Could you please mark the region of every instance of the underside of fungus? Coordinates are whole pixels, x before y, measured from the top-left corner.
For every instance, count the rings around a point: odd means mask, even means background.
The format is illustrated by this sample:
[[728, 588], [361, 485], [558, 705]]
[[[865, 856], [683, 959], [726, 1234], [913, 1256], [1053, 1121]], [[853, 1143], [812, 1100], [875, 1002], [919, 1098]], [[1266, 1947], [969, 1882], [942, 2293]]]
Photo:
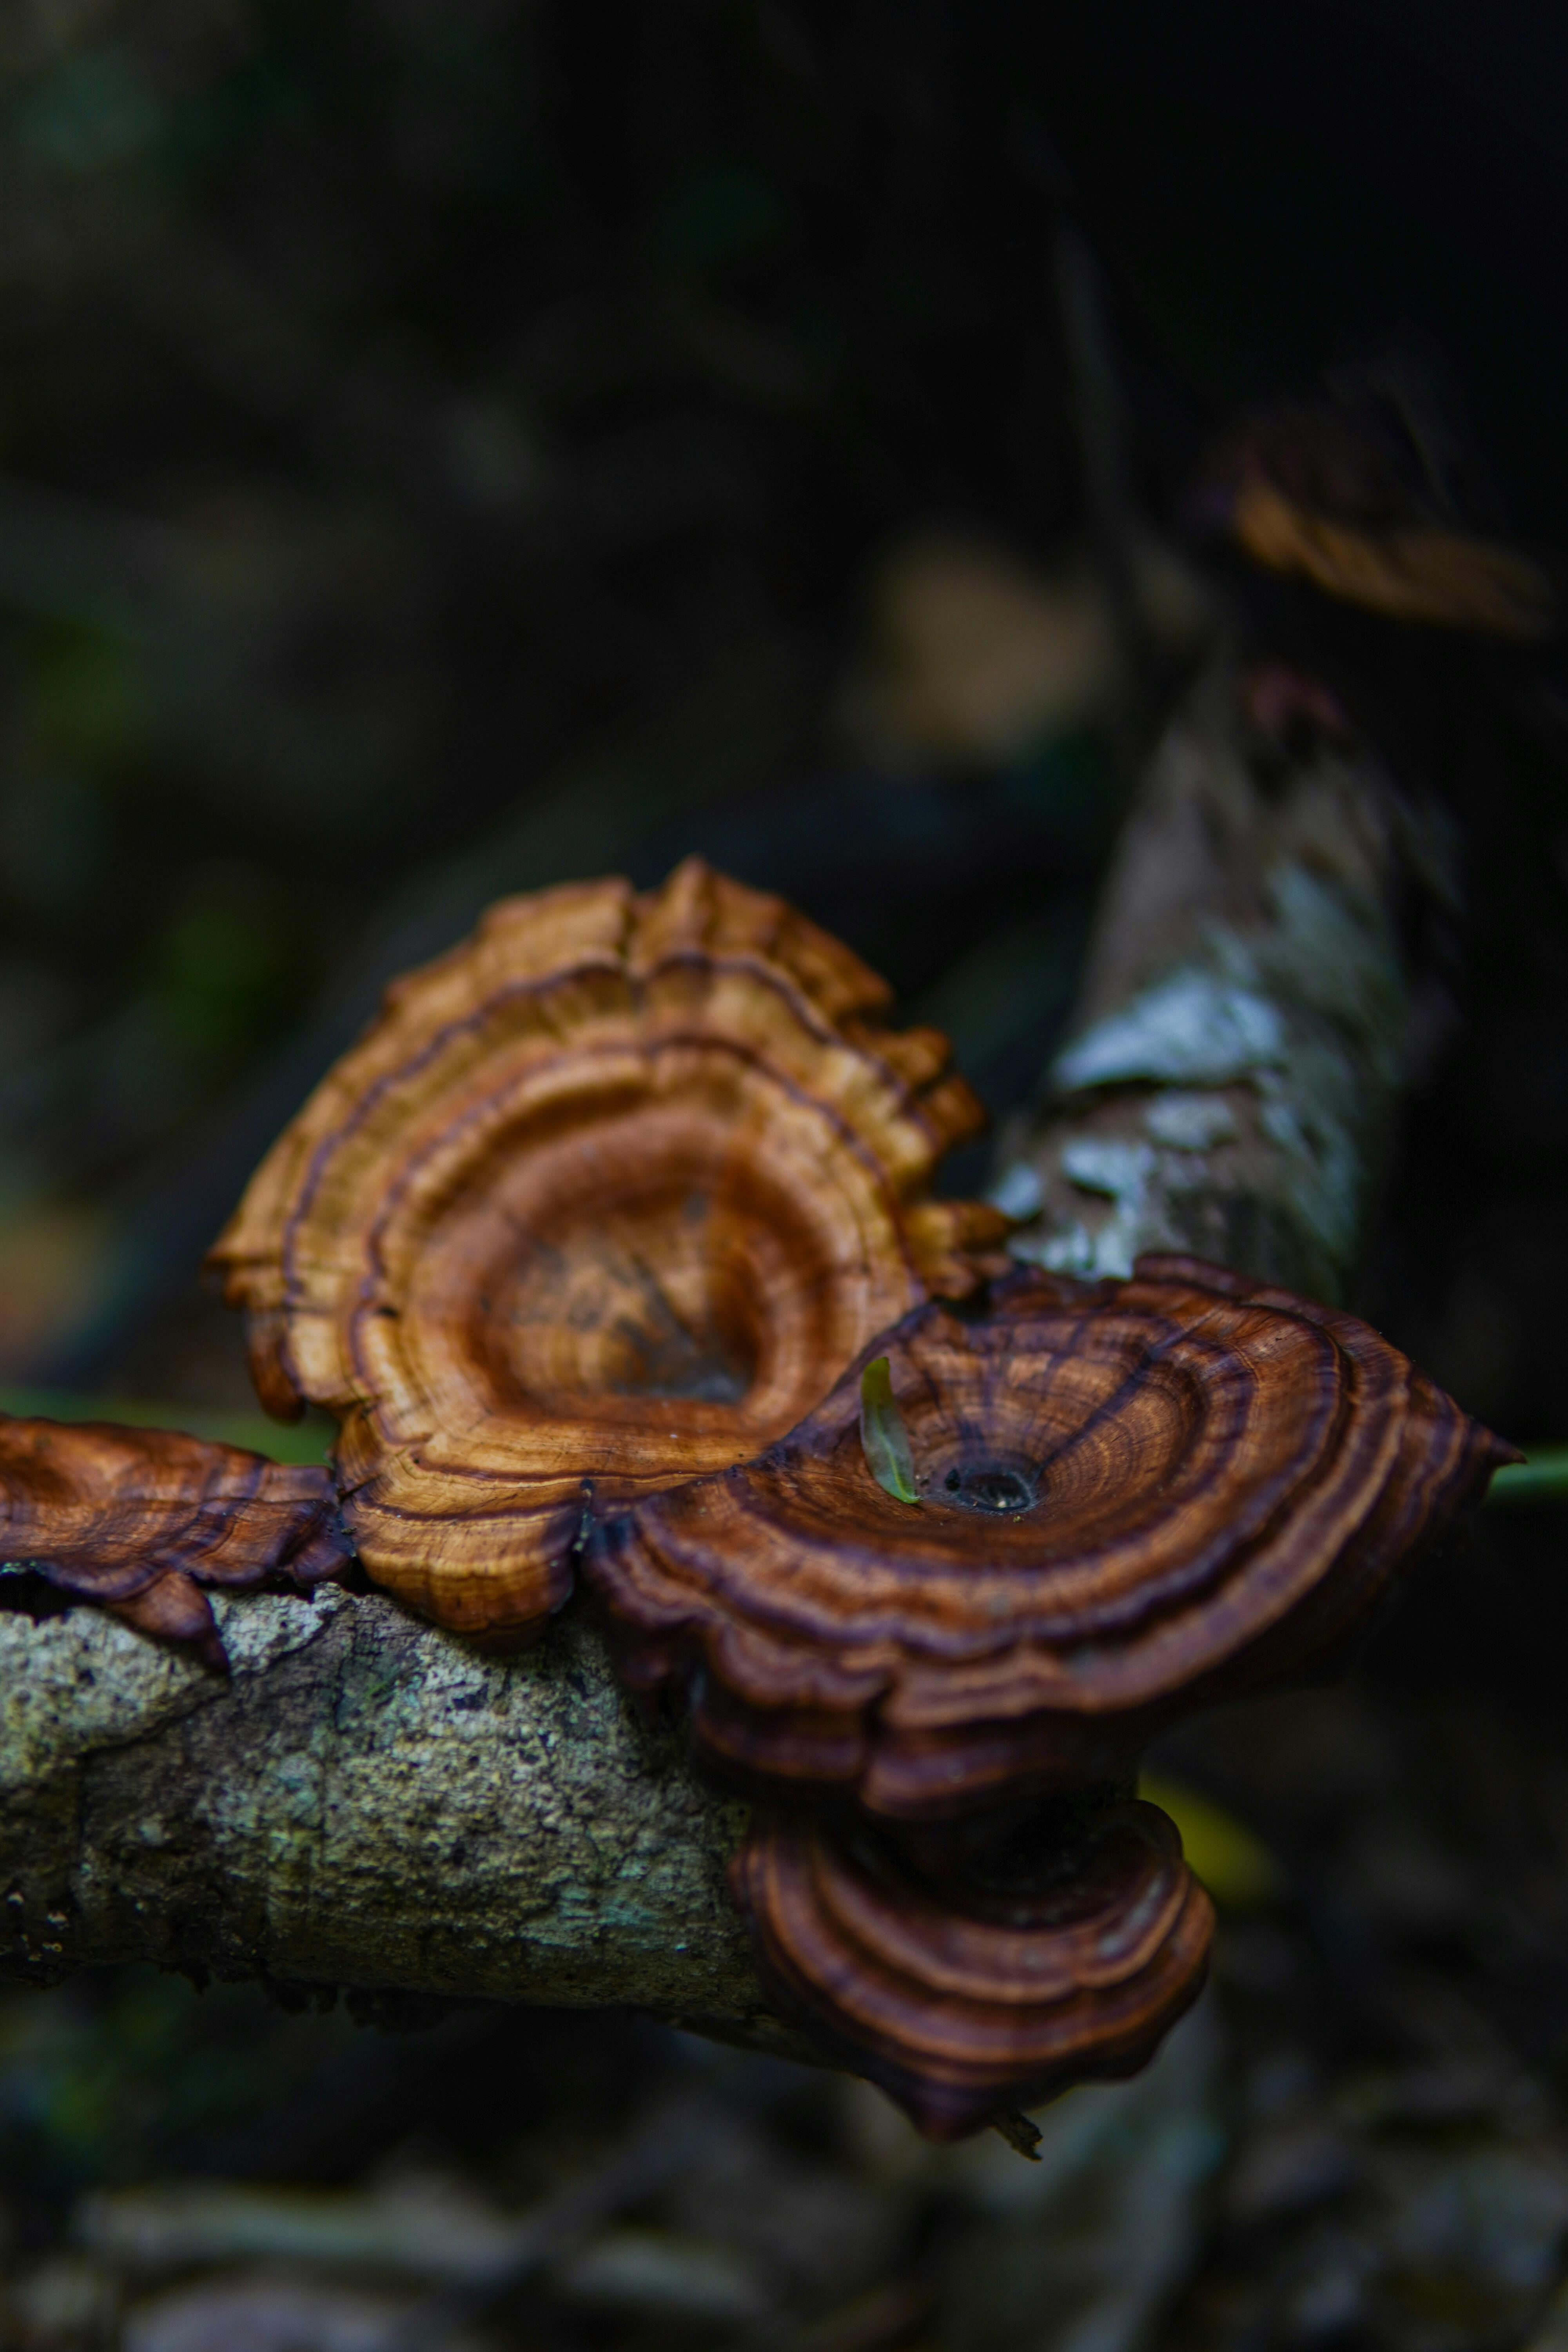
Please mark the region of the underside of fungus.
[[837, 1834], [816, 1821], [770, 1814], [760, 1818], [730, 1867], [731, 1886], [751, 1932], [759, 1970], [775, 2005], [900, 2102], [927, 2137], [948, 2140], [975, 2130], [1003, 2108], [1031, 2103], [1073, 2084], [1135, 2072], [1203, 1987], [1214, 1929], [1212, 1905], [1185, 1865], [1175, 1825], [1152, 1804], [1130, 1802], [1109, 1810], [1026, 1890], [970, 1878], [933, 1887], [916, 1875], [883, 1839]]
[[192, 1647], [210, 1664], [221, 1669], [226, 1661], [204, 1587], [247, 1591], [276, 1581], [304, 1590], [342, 1572], [353, 1559], [327, 1474], [317, 1467], [281, 1465], [246, 1450], [169, 1431], [30, 1419], [0, 1419], [0, 1559], [9, 1568], [32, 1570], [66, 1596], [97, 1603], [139, 1629]]
[[937, 1032], [887, 1028], [888, 988], [849, 951], [784, 905], [690, 861], [646, 896], [618, 879], [563, 887], [501, 903], [465, 946], [396, 984], [363, 1040], [336, 1066], [261, 1166], [215, 1254], [231, 1301], [247, 1308], [253, 1370], [264, 1403], [287, 1417], [312, 1402], [338, 1417], [337, 1473], [346, 1517], [369, 1574], [436, 1620], [468, 1633], [525, 1635], [538, 1630], [570, 1591], [570, 1556], [587, 1510], [750, 1458], [795, 1425], [875, 1333], [925, 1298], [973, 1290], [1005, 1222], [984, 1205], [931, 1200], [930, 1181], [943, 1151], [978, 1129], [982, 1113]]
[[1204, 1702], [1326, 1670], [1408, 1561], [1445, 1528], [1510, 1452], [1358, 1319], [1187, 1259], [1144, 1257], [1130, 1281], [1082, 1284], [1027, 1269], [995, 1283], [983, 1300], [923, 1305], [874, 1343], [908, 1439], [916, 1500], [889, 1490], [867, 1455], [860, 1365], [787, 1437], [752, 1462], [647, 1499], [595, 1531], [584, 1567], [616, 1628], [623, 1670], [639, 1686], [686, 1685], [700, 1750], [747, 1785], [805, 1799], [836, 1797], [888, 1822], [924, 1822], [1004, 1808], [1033, 1791], [1123, 1775], [1158, 1726]]

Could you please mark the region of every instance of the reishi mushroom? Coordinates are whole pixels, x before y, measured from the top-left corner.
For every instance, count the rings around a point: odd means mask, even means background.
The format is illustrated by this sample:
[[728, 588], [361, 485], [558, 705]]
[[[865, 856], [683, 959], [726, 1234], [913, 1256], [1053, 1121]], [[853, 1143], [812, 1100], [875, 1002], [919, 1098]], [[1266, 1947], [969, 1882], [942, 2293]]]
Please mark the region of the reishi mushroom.
[[884, 1839], [839, 1835], [810, 1817], [763, 1814], [731, 1864], [731, 1887], [750, 1929], [760, 1974], [776, 2006], [900, 2101], [926, 2137], [950, 2140], [977, 2129], [999, 2111], [1083, 2082], [1136, 2072], [1203, 1989], [1214, 1932], [1213, 1906], [1186, 1866], [1175, 1825], [1152, 1804], [1131, 1802], [1108, 1807], [1021, 1889], [971, 1874], [933, 1886], [918, 1875]]
[[882, 1822], [923, 1823], [1013, 1808], [1041, 1790], [1125, 1778], [1154, 1729], [1201, 1703], [1322, 1670], [1416, 1552], [1441, 1532], [1510, 1452], [1357, 1318], [1186, 1258], [1147, 1256], [1130, 1280], [1081, 1283], [1029, 1269], [997, 1281], [983, 1302], [923, 1304], [864, 1352], [885, 1357], [915, 1466], [916, 1508], [879, 1484], [862, 1446], [859, 1365], [793, 1432], [753, 1461], [648, 1498], [594, 1530], [584, 1571], [610, 1614], [623, 1673], [638, 1687], [686, 1686], [700, 1752], [761, 1792], [847, 1804]]
[[1006, 1221], [984, 1204], [932, 1200], [930, 1182], [942, 1152], [980, 1127], [983, 1113], [937, 1032], [886, 1027], [889, 990], [848, 950], [776, 898], [739, 886], [692, 858], [647, 895], [617, 879], [550, 889], [493, 908], [470, 942], [395, 984], [365, 1036], [331, 1071], [263, 1163], [212, 1256], [247, 1317], [253, 1370], [264, 1404], [287, 1418], [314, 1402], [339, 1419], [336, 1470], [346, 1518], [369, 1574], [425, 1613], [467, 1634], [528, 1638], [566, 1598], [584, 1512], [751, 1457], [798, 1423], [874, 1334], [929, 1296], [963, 1296], [982, 1279]]
[[303, 1591], [342, 1573], [353, 1558], [327, 1473], [319, 1467], [281, 1465], [247, 1450], [171, 1431], [21, 1418], [0, 1420], [0, 1560], [32, 1570], [72, 1599], [92, 1601], [138, 1629], [194, 1648], [207, 1664], [225, 1671], [226, 1659], [204, 1586], [241, 1592], [279, 1581]]

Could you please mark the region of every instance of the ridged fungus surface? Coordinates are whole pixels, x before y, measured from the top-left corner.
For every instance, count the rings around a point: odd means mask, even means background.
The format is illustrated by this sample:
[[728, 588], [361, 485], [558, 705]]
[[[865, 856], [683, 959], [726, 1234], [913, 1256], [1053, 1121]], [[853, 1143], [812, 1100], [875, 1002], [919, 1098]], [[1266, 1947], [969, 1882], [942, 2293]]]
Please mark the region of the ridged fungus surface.
[[204, 1587], [243, 1591], [279, 1582], [306, 1590], [342, 1572], [353, 1559], [328, 1475], [319, 1467], [281, 1465], [239, 1447], [205, 1442], [181, 1433], [89, 1423], [68, 1424], [31, 1418], [0, 1420], [0, 1558], [9, 1566], [30, 1568], [62, 1593], [98, 1604], [141, 1630], [191, 1647], [220, 1671], [227, 1664]]
[[1194, 2000], [1205, 1980], [1215, 1924], [1212, 1905], [1185, 1865], [1176, 1827], [1154, 1806], [1135, 1801], [1110, 1809], [1067, 1854], [1043, 1891], [1006, 1892], [971, 1883], [929, 1887], [879, 1838], [841, 1837], [817, 1821], [773, 1815], [761, 1817], [731, 1865], [731, 1887], [750, 1929], [760, 1974], [773, 2003], [901, 2103], [927, 2137], [950, 2140], [977, 2128], [1002, 2108], [1035, 2101], [1082, 2081], [1129, 2074], [1149, 2060], [1163, 2035]]
[[775, 1793], [852, 1796], [873, 1817], [932, 1822], [1002, 1806], [1026, 1791], [1123, 1774], [1153, 1728], [1201, 1702], [1326, 1667], [1407, 1559], [1444, 1529], [1509, 1453], [1364, 1323], [1184, 1257], [1144, 1257], [1130, 1280], [1090, 1284], [1021, 1270], [966, 1307], [928, 1303], [875, 1342], [908, 1434], [918, 1500], [911, 1506], [879, 1485], [867, 1459], [858, 1367], [793, 1433], [753, 1462], [650, 1499], [596, 1529], [584, 1566], [616, 1629], [623, 1670], [638, 1685], [687, 1685], [700, 1746], [712, 1761]]
[[525, 1635], [539, 1629], [570, 1591], [570, 1558], [589, 1497], [622, 1499], [750, 1457], [800, 1421], [875, 1332], [928, 1297], [970, 1291], [1005, 1222], [984, 1205], [932, 1201], [929, 1183], [944, 1150], [979, 1128], [982, 1112], [937, 1032], [887, 1028], [888, 987], [845, 948], [777, 899], [738, 886], [692, 859], [647, 896], [618, 878], [549, 890], [495, 907], [468, 944], [395, 985], [365, 1037], [333, 1069], [261, 1166], [215, 1254], [231, 1300], [247, 1309], [253, 1370], [264, 1403], [286, 1417], [310, 1400], [338, 1416], [337, 1471], [348, 1520], [368, 1573], [434, 1619], [467, 1633]]

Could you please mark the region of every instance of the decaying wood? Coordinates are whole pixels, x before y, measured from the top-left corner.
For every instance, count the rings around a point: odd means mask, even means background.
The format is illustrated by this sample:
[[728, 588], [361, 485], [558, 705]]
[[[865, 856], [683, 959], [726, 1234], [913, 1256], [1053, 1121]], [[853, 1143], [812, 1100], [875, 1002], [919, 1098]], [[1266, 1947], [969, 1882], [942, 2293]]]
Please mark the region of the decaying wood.
[[1184, 1251], [1332, 1303], [1344, 1297], [1384, 1166], [1405, 1059], [1413, 997], [1400, 941], [1415, 901], [1451, 895], [1441, 828], [1401, 794], [1320, 684], [1272, 665], [1240, 674], [1223, 655], [1203, 677], [1159, 744], [1126, 826], [1105, 894], [1072, 1035], [1053, 1066], [1046, 1104], [1005, 1136], [995, 1197], [1028, 1223], [1014, 1251], [1059, 1272], [1126, 1275], [1142, 1251]]
[[539, 2002], [631, 2003], [745, 2025], [761, 2003], [722, 1873], [744, 1810], [714, 1793], [687, 1768], [679, 1736], [637, 1723], [591, 1625], [571, 1612], [535, 1652], [498, 1660], [412, 1618], [386, 1597], [353, 1597], [330, 1585], [310, 1598], [214, 1599], [233, 1669], [227, 1686], [193, 1659], [150, 1642], [95, 1612], [0, 1619], [0, 1669], [5, 1693], [0, 1836], [10, 1969], [29, 1981], [53, 1982], [81, 1962], [141, 1958], [233, 1977]]
[[[53, 1982], [81, 1963], [134, 1958], [396, 1998], [428, 1996], [640, 2006], [780, 2047], [723, 1882], [744, 1814], [695, 1777], [677, 1727], [640, 1722], [615, 1683], [599, 1636], [574, 1603], [537, 1650], [515, 1658], [484, 1655], [380, 1597], [327, 1588], [314, 1597], [220, 1598], [216, 1605], [234, 1672], [228, 1684], [91, 1612], [0, 1617], [0, 1870], [8, 1969], [26, 1981]], [[1021, 1253], [1068, 1271], [1124, 1271], [1135, 1248], [1184, 1248], [1326, 1297], [1344, 1291], [1394, 1103], [1406, 1007], [1396, 924], [1419, 835], [1370, 761], [1330, 729], [1287, 752], [1223, 663], [1204, 679], [1158, 752], [1128, 825], [1054, 1107], [1005, 1139], [1001, 1191], [1009, 1210], [1032, 1213]]]

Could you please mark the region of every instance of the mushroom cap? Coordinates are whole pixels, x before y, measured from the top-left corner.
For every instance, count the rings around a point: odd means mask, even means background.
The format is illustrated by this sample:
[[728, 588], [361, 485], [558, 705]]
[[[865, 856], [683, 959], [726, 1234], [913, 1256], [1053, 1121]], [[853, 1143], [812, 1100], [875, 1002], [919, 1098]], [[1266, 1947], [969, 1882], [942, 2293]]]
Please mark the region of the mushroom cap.
[[687, 1684], [700, 1747], [748, 1784], [848, 1798], [889, 1821], [936, 1821], [1002, 1806], [1031, 1790], [1117, 1776], [1160, 1724], [1202, 1702], [1327, 1667], [1406, 1560], [1443, 1528], [1509, 1452], [1357, 1318], [1184, 1258], [1149, 1256], [1128, 1281], [1083, 1284], [1026, 1269], [994, 1285], [983, 1305], [927, 1304], [878, 1339], [913, 1454], [917, 1507], [884, 1490], [868, 1466], [860, 1433], [858, 1366], [788, 1437], [751, 1464], [652, 1498], [595, 1530], [584, 1571], [609, 1611], [626, 1675], [637, 1685]]
[[364, 1038], [335, 1066], [264, 1162], [214, 1254], [231, 1301], [247, 1308], [253, 1370], [264, 1403], [287, 1415], [309, 1399], [340, 1419], [336, 1471], [366, 1570], [428, 1616], [467, 1633], [527, 1635], [565, 1600], [587, 1492], [620, 1499], [751, 1456], [799, 1421], [874, 1332], [930, 1295], [966, 1293], [983, 1276], [968, 1249], [1001, 1239], [1006, 1222], [984, 1204], [931, 1201], [928, 1187], [941, 1155], [984, 1119], [937, 1032], [886, 1028], [887, 984], [786, 904], [724, 879], [694, 858], [646, 896], [618, 878], [552, 889], [497, 905], [468, 943], [395, 985]]
[[1131, 1801], [1106, 1811], [1040, 1892], [989, 1895], [973, 1882], [937, 1890], [914, 1874], [880, 1839], [842, 1838], [809, 1817], [761, 1816], [730, 1866], [731, 1889], [750, 1929], [760, 1977], [776, 2005], [902, 2105], [928, 2137], [951, 2140], [979, 2128], [1000, 2109], [1031, 2102], [1085, 2081], [1124, 2075], [1142, 2066], [1203, 1988], [1215, 1928], [1212, 1904], [1185, 1864], [1175, 1824], [1152, 1804]]
[[245, 1591], [279, 1580], [304, 1590], [344, 1571], [353, 1558], [328, 1474], [319, 1467], [282, 1465], [249, 1451], [171, 1431], [27, 1419], [0, 1419], [0, 1559], [34, 1570], [64, 1594], [100, 1604], [140, 1629], [194, 1646], [212, 1665], [224, 1666], [224, 1652], [203, 1587]]
[[1322, 593], [1394, 620], [1525, 640], [1547, 637], [1558, 625], [1552, 581], [1534, 562], [1484, 533], [1464, 509], [1466, 487], [1450, 424], [1432, 406], [1430, 385], [1342, 380], [1330, 398], [1279, 404], [1248, 418], [1213, 449], [1190, 514], [1201, 530], [1219, 529], [1254, 564], [1309, 582]]
[[1391, 619], [1524, 640], [1552, 635], [1557, 620], [1551, 583], [1536, 565], [1503, 546], [1433, 526], [1373, 531], [1298, 505], [1261, 475], [1251, 475], [1237, 490], [1230, 518], [1231, 532], [1241, 550], [1264, 569], [1305, 579], [1326, 593]]

